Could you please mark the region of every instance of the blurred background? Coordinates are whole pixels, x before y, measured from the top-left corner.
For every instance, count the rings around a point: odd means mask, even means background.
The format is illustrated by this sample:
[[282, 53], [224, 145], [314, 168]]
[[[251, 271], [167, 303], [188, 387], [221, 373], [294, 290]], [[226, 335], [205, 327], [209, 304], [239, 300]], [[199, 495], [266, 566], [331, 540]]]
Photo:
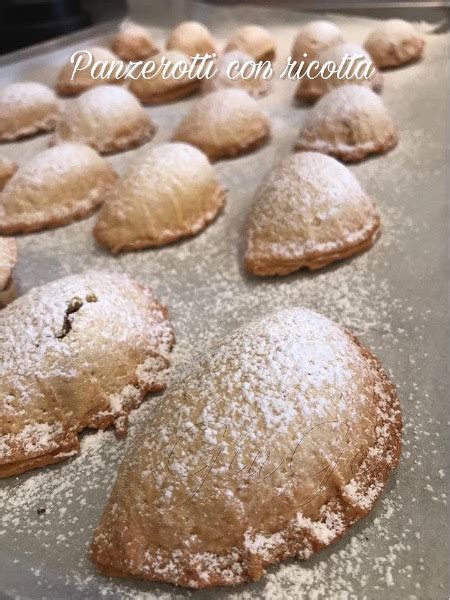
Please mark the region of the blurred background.
[[[87, 27], [104, 22], [120, 20], [130, 13], [134, 18], [144, 17], [147, 22], [153, 18], [161, 25], [173, 25], [175, 19], [195, 18], [195, 7], [201, 3], [187, 0], [0, 0], [0, 53], [2, 54]], [[331, 11], [335, 10], [356, 12], [370, 8], [374, 16], [385, 17], [394, 17], [396, 12], [407, 6], [409, 18], [418, 20], [427, 18], [426, 11], [441, 6], [444, 18], [448, 10], [449, 1], [405, 1], [379, 0], [375, 1], [355, 0], [249, 0], [248, 4], [267, 5], [302, 9]], [[204, 0], [202, 4], [227, 4], [231, 5], [246, 4], [238, 0]]]

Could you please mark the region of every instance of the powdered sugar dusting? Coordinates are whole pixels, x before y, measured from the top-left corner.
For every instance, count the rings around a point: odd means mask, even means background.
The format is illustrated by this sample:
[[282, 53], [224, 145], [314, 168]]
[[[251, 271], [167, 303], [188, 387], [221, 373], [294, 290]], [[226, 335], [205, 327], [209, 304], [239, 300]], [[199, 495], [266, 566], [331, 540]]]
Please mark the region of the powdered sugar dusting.
[[0, 111], [12, 111], [13, 115], [17, 109], [24, 109], [38, 107], [45, 108], [56, 111], [58, 104], [57, 98], [52, 89], [45, 85], [38, 82], [17, 82], [9, 85], [0, 90]]
[[[370, 252], [315, 274], [299, 273], [289, 277], [261, 281], [246, 277], [242, 269], [243, 224], [254, 193], [262, 177], [281, 156], [291, 152], [298, 130], [309, 109], [292, 106], [293, 82], [276, 80], [274, 93], [260, 101], [274, 122], [272, 143], [254, 154], [216, 165], [220, 177], [229, 190], [226, 212], [197, 238], [159, 250], [125, 254], [115, 260], [98, 249], [90, 236], [94, 219], [37, 235], [22, 236], [19, 240], [21, 259], [16, 269], [21, 290], [89, 267], [121, 269], [153, 287], [168, 306], [177, 331], [173, 377], [179, 378], [185, 362], [229, 332], [252, 319], [278, 309], [302, 304], [326, 315], [355, 332], [378, 354], [398, 385], [405, 418], [404, 450], [400, 469], [372, 515], [354, 529], [344, 540], [304, 562], [293, 560], [272, 569], [263, 582], [213, 592], [216, 597], [237, 600], [284, 600], [291, 597], [301, 600], [348, 600], [444, 598], [446, 589], [447, 451], [448, 403], [442, 381], [447, 343], [445, 316], [446, 278], [437, 275], [446, 269], [442, 258], [447, 255], [444, 212], [446, 164], [445, 141], [446, 98], [445, 79], [447, 36], [429, 34], [423, 63], [386, 73], [383, 99], [400, 127], [400, 145], [391, 154], [350, 167], [364, 188], [378, 202], [383, 219], [383, 235]], [[6, 555], [2, 583], [12, 596], [36, 593], [42, 596], [85, 598], [96, 596], [167, 600], [210, 595], [134, 580], [112, 580], [96, 574], [86, 552], [125, 449], [141, 425], [150, 418], [159, 399], [154, 397], [132, 414], [128, 439], [116, 441], [112, 430], [82, 436], [80, 454], [63, 464], [0, 483], [0, 530], [13, 552]], [[210, 10], [211, 30], [225, 41], [241, 22], [267, 22], [276, 36], [281, 66], [304, 15], [273, 9], [263, 13], [247, 6]], [[176, 120], [183, 118], [192, 103], [188, 101], [156, 108], [155, 119], [160, 127], [156, 143], [170, 138]], [[333, 14], [333, 19], [349, 40], [362, 41], [375, 23]], [[47, 144], [42, 138], [8, 146], [7, 151], [19, 163]], [[122, 172], [143, 149], [112, 158]], [[52, 62], [44, 59], [45, 71], [52, 78]], [[61, 60], [78, 47], [61, 52], [56, 60]], [[433, 111], [424, 110], [433, 98]], [[166, 31], [156, 41], [164, 42]]]
[[[150, 288], [141, 288], [126, 276], [102, 272], [92, 271], [81, 275], [72, 276], [31, 290], [0, 313], [0, 351], [2, 358], [0, 373], [2, 384], [2, 436], [0, 446], [0, 457], [4, 463], [19, 461], [68, 445], [60, 434], [72, 435], [101, 411], [119, 417], [126, 416], [126, 407], [138, 405], [143, 389], [162, 388], [168, 364], [167, 356], [172, 344], [172, 330]], [[99, 356], [104, 355], [106, 360], [121, 347], [125, 353], [130, 346], [150, 357], [140, 365], [136, 364], [136, 384], [126, 386], [113, 395], [105, 406], [101, 404], [85, 407], [83, 395], [76, 399], [77, 405], [65, 404], [64, 390], [70, 399], [69, 388], [58, 392], [59, 386], [70, 386], [71, 382], [90, 380], [97, 374]], [[112, 371], [110, 377], [113, 382], [116, 376]]]

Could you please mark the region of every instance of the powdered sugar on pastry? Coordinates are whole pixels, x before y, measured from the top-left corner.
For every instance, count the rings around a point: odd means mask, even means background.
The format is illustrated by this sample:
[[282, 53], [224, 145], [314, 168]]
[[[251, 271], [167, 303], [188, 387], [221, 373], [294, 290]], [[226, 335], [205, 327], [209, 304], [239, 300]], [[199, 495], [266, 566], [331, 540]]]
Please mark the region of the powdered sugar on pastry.
[[301, 150], [311, 150], [329, 154], [346, 161], [360, 160], [373, 153], [386, 152], [396, 145], [398, 138], [398, 132], [380, 97], [367, 87], [359, 85], [350, 84], [332, 90], [320, 98], [306, 119], [299, 136], [296, 147]]
[[55, 126], [57, 115], [60, 109], [60, 104], [53, 91], [45, 85], [37, 82], [20, 82], [11, 84], [0, 90], [0, 140], [8, 141], [31, 135], [41, 131], [51, 131]]
[[[377, 91], [381, 90], [382, 82], [382, 76], [377, 70], [369, 54], [360, 46], [354, 43], [346, 42], [323, 50], [318, 54], [317, 59], [320, 68], [329, 61], [335, 68], [342, 66], [342, 73], [334, 72], [332, 75], [325, 78], [321, 77], [312, 78], [304, 77], [300, 81], [295, 94], [296, 98], [300, 100], [313, 101], [315, 100], [331, 89], [352, 83], [358, 85], [368, 86]], [[350, 59], [353, 59], [352, 66], [350, 69]]]
[[263, 144], [269, 136], [271, 127], [269, 117], [246, 91], [238, 89], [225, 89], [209, 93], [197, 102], [176, 130], [173, 136], [174, 140], [186, 142], [198, 147], [212, 160], [238, 155], [254, 149]]
[[113, 253], [128, 250], [164, 245], [184, 237], [195, 235], [217, 216], [225, 201], [225, 192], [206, 156], [196, 148], [187, 144], [177, 143], [166, 143], [153, 148], [133, 165], [108, 199], [100, 213], [93, 234], [99, 242], [109, 247]]
[[234, 584], [262, 577], [266, 566], [291, 556], [305, 558], [340, 537], [374, 505], [399, 457], [401, 420], [396, 393], [377, 360], [357, 340], [321, 315], [299, 308], [281, 311], [235, 331], [192, 364], [188, 375], [167, 394], [157, 414], [138, 437], [126, 456], [93, 544], [93, 557], [100, 569], [110, 575], [131, 575], [193, 587]]
[[247, 229], [246, 267], [252, 273], [258, 275], [283, 275], [304, 267], [311, 269], [320, 268], [336, 260], [347, 257], [371, 246], [379, 231], [380, 219], [374, 204], [361, 188], [352, 173], [339, 162], [322, 154], [313, 152], [301, 152], [285, 159], [270, 172], [257, 191], [255, 202], [250, 214]]
[[37, 154], [10, 179], [0, 195], [0, 233], [27, 232], [62, 225], [85, 216], [94, 210], [103, 200], [105, 194], [115, 182], [117, 177], [111, 166], [90, 147], [80, 144], [66, 142]]
[[1, 416], [0, 476], [6, 476], [61, 460], [61, 455], [78, 451], [78, 432], [87, 427], [103, 428], [114, 422], [125, 429], [127, 412], [138, 406], [146, 392], [162, 389], [165, 385], [164, 373], [168, 366], [168, 354], [173, 343], [173, 333], [165, 311], [150, 289], [139, 285], [123, 274], [89, 271], [84, 274], [71, 276], [31, 290], [0, 313], [0, 349], [2, 357], [0, 368], [0, 412]]
[[156, 127], [135, 96], [125, 89], [118, 86], [108, 85], [102, 85], [86, 91], [66, 106], [58, 121], [55, 134], [57, 140], [73, 141], [89, 145], [101, 153], [106, 153], [124, 150], [141, 144], [149, 140], [155, 132]]
[[253, 97], [260, 97], [266, 95], [270, 90], [272, 86], [270, 80], [263, 77], [262, 72], [250, 77], [251, 72], [257, 65], [250, 55], [238, 50], [227, 52], [216, 60], [217, 73], [213, 78], [202, 80], [202, 91], [206, 93], [217, 90], [227, 88], [240, 88], [246, 91]]
[[380, 68], [396, 67], [414, 60], [418, 60], [422, 56], [425, 44], [425, 38], [413, 24], [401, 19], [388, 19], [379, 24], [369, 35], [365, 43], [365, 48], [371, 55], [376, 65]]
[[122, 59], [130, 61], [136, 61], [143, 60], [150, 57], [158, 52], [158, 48], [155, 44], [146, 28], [134, 22], [126, 20], [120, 26], [119, 31], [112, 41], [112, 50]]

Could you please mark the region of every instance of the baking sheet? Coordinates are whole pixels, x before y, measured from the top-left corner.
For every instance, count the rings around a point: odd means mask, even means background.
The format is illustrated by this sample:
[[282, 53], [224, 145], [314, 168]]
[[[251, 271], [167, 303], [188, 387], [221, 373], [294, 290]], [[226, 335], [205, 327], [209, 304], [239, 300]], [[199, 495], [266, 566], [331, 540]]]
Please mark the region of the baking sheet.
[[[20, 261], [15, 272], [20, 292], [67, 274], [94, 268], [120, 269], [153, 286], [168, 307], [177, 333], [173, 377], [177, 377], [191, 356], [247, 320], [279, 308], [301, 304], [320, 311], [353, 330], [379, 356], [397, 384], [404, 413], [404, 449], [401, 465], [374, 511], [344, 539], [306, 562], [290, 561], [271, 569], [263, 581], [234, 588], [193, 592], [148, 582], [110, 579], [96, 575], [86, 552], [126, 446], [159, 398], [148, 401], [132, 417], [128, 440], [118, 441], [112, 431], [84, 434], [81, 453], [70, 461], [0, 482], [0, 586], [4, 597], [39, 598], [193, 598], [420, 599], [440, 600], [448, 597], [448, 511], [446, 507], [448, 447], [447, 422], [447, 297], [448, 265], [447, 250], [446, 155], [447, 34], [428, 35], [424, 61], [386, 74], [383, 98], [400, 128], [400, 143], [392, 153], [349, 167], [381, 208], [384, 228], [382, 236], [371, 251], [316, 273], [300, 273], [281, 279], [258, 279], [247, 277], [242, 268], [244, 218], [261, 177], [280, 157], [289, 153], [307, 110], [292, 103], [295, 82], [275, 80], [275, 92], [258, 102], [269, 111], [274, 125], [271, 143], [249, 156], [217, 163], [216, 170], [229, 192], [225, 212], [198, 237], [164, 248], [125, 254], [115, 258], [95, 245], [91, 232], [95, 217], [59, 229], [18, 237]], [[296, 28], [312, 16], [274, 9], [197, 7], [189, 16], [205, 21], [222, 40], [238, 24], [254, 22], [268, 24], [277, 38], [282, 63], [287, 56]], [[59, 67], [81, 43], [105, 43], [108, 38], [103, 27], [89, 41], [84, 33], [45, 45], [35, 54], [19, 53], [0, 68], [0, 84], [33, 78], [53, 85]], [[147, 109], [158, 125], [158, 135], [145, 147], [109, 158], [120, 173], [149, 147], [166, 140], [197, 98], [192, 98], [172, 104]], [[0, 146], [0, 151], [21, 164], [48, 145], [49, 135]], [[332, 18], [351, 40], [361, 41], [373, 24], [372, 20], [334, 14]], [[166, 31], [147, 20], [157, 40], [162, 43]]]

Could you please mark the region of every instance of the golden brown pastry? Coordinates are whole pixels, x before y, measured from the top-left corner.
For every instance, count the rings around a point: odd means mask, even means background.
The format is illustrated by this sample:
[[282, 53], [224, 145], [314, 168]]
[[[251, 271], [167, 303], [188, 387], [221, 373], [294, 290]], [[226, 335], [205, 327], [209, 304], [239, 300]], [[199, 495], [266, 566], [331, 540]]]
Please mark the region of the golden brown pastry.
[[249, 96], [247, 92], [239, 89], [225, 89], [209, 93], [197, 102], [175, 131], [173, 139], [186, 142], [198, 147], [212, 160], [239, 155], [250, 151], [262, 145], [270, 135], [270, 119], [254, 99]]
[[[120, 58], [105, 48], [98, 46], [80, 49], [90, 52], [92, 56], [92, 63], [88, 68], [89, 56], [83, 54], [79, 69], [72, 80], [72, 75], [75, 64], [71, 64], [70, 60], [62, 68], [59, 73], [56, 88], [58, 93], [63, 96], [70, 95], [76, 95], [93, 87], [107, 83], [114, 84], [123, 84], [123, 78], [120, 78], [118, 68], [114, 69], [110, 76], [106, 78], [99, 77], [94, 79], [91, 75], [91, 67], [98, 61], [107, 62], [111, 68], [116, 60], [120, 62]], [[83, 67], [88, 67], [81, 70], [79, 70]]]
[[[295, 95], [298, 100], [314, 101], [325, 93], [336, 87], [352, 84], [368, 86], [377, 91], [381, 90], [382, 82], [382, 76], [377, 70], [371, 58], [365, 50], [357, 44], [351, 43], [344, 43], [321, 51], [317, 57], [320, 67], [329, 61], [338, 67], [342, 65], [341, 73], [335, 73], [329, 77], [325, 78], [319, 76], [313, 79], [304, 76], [299, 82]], [[362, 77], [366, 66], [370, 66], [371, 78]], [[313, 70], [312, 74], [314, 75], [320, 71]], [[352, 62], [352, 57], [356, 57]]]
[[425, 44], [425, 37], [410, 23], [401, 19], [388, 19], [375, 28], [369, 35], [365, 43], [365, 48], [370, 54], [378, 68], [383, 68], [396, 67], [419, 59], [422, 57]]
[[7, 158], [3, 156], [0, 156], [0, 191], [2, 190], [6, 183], [12, 176], [16, 172], [17, 168], [17, 164]]
[[0, 477], [7, 477], [41, 466], [58, 462], [79, 451], [78, 434], [86, 428], [104, 429], [114, 424], [119, 433], [126, 433], [127, 414], [141, 403], [146, 393], [164, 389], [166, 372], [169, 365], [169, 355], [174, 339], [166, 308], [160, 304], [151, 289], [135, 282], [124, 274], [95, 271], [88, 271], [82, 274], [66, 277], [33, 289], [0, 312], [0, 352], [2, 356], [0, 369]]
[[240, 50], [251, 56], [257, 61], [273, 61], [276, 56], [276, 42], [271, 33], [262, 27], [255, 25], [250, 25], [242, 27], [235, 31], [226, 46], [225, 51]]
[[234, 50], [226, 53], [214, 61], [218, 72], [210, 79], [202, 79], [202, 92], [207, 93], [226, 88], [239, 88], [244, 90], [250, 95], [254, 97], [260, 97], [265, 95], [270, 92], [272, 85], [270, 79], [266, 79], [262, 76], [262, 72], [251, 72], [255, 64], [254, 59], [247, 54], [238, 50]]
[[334, 159], [323, 154], [312, 152], [301, 152], [285, 159], [270, 172], [258, 190], [247, 226], [247, 247], [245, 257], [246, 268], [251, 274], [263, 276], [285, 275], [302, 268], [319, 269], [331, 263], [354, 255], [372, 246], [380, 230], [380, 217], [374, 203], [361, 188], [357, 180], [346, 167]]
[[302, 308], [290, 308], [250, 323], [232, 333], [191, 364], [188, 376], [166, 394], [163, 405], [127, 452], [92, 544], [92, 557], [101, 573], [114, 576], [132, 576], [196, 588], [221, 585], [233, 585], [261, 578], [268, 566], [291, 557], [304, 559], [342, 537], [352, 525], [370, 512], [398, 462], [401, 449], [401, 412], [395, 389], [377, 358], [348, 332], [321, 315]]
[[299, 29], [294, 41], [291, 52], [291, 59], [299, 62], [303, 61], [307, 65], [312, 61], [317, 59], [319, 53], [326, 49], [344, 42], [344, 39], [341, 30], [331, 22], [322, 20], [317, 20], [308, 23]]
[[77, 98], [67, 104], [56, 126], [55, 137], [56, 141], [63, 140], [78, 142], [89, 145], [101, 153], [108, 153], [121, 151], [138, 146], [151, 139], [157, 128], [135, 96], [122, 87], [110, 85], [103, 85], [91, 89], [83, 93]]
[[0, 308], [4, 308], [8, 304], [15, 298], [16, 294], [15, 284], [12, 276], [12, 272], [17, 260], [17, 244], [14, 238], [10, 238], [0, 237]]
[[[197, 90], [201, 81], [197, 78], [190, 78], [188, 72], [182, 76], [174, 77], [170, 76], [175, 66], [179, 69], [189, 68], [191, 61], [186, 55], [178, 51], [168, 50], [154, 56], [151, 60], [155, 62], [155, 69], [159, 69], [158, 75], [154, 77], [152, 76], [146, 79], [140, 75], [137, 79], [130, 80], [129, 89], [145, 104], [159, 104], [176, 100], [182, 98], [191, 94]], [[168, 65], [166, 72], [168, 77], [164, 78], [161, 69], [163, 65]]]
[[201, 23], [194, 21], [186, 21], [181, 23], [171, 31], [166, 45], [167, 49], [177, 50], [192, 58], [198, 54], [202, 56], [206, 54], [210, 54], [217, 53], [217, 45], [209, 30]]
[[0, 234], [8, 234], [33, 231], [60, 226], [89, 215], [104, 199], [105, 195], [116, 182], [117, 176], [110, 165], [88, 146], [67, 142], [45, 150], [37, 155], [17, 171], [0, 194]]
[[42, 132], [50, 131], [54, 128], [57, 116], [60, 109], [60, 104], [53, 91], [46, 85], [36, 82], [20, 82], [10, 84], [0, 90], [0, 141], [10, 141]]
[[364, 86], [349, 84], [330, 91], [320, 99], [307, 117], [296, 144], [297, 149], [317, 151], [334, 156], [344, 161], [358, 161], [374, 153], [384, 153], [393, 148], [398, 142], [398, 131], [379, 96], [369, 88]]
[[108, 246], [113, 253], [128, 250], [164, 245], [184, 237], [195, 235], [217, 216], [225, 201], [225, 192], [207, 158], [197, 149], [186, 144], [176, 143], [166, 143], [153, 148], [133, 166], [114, 189], [99, 214], [93, 234], [101, 244]]
[[156, 54], [159, 50], [146, 29], [146, 28], [130, 21], [126, 21], [121, 24], [118, 32], [114, 38], [112, 44], [112, 49], [117, 56], [127, 61], [137, 61], [144, 60]]

